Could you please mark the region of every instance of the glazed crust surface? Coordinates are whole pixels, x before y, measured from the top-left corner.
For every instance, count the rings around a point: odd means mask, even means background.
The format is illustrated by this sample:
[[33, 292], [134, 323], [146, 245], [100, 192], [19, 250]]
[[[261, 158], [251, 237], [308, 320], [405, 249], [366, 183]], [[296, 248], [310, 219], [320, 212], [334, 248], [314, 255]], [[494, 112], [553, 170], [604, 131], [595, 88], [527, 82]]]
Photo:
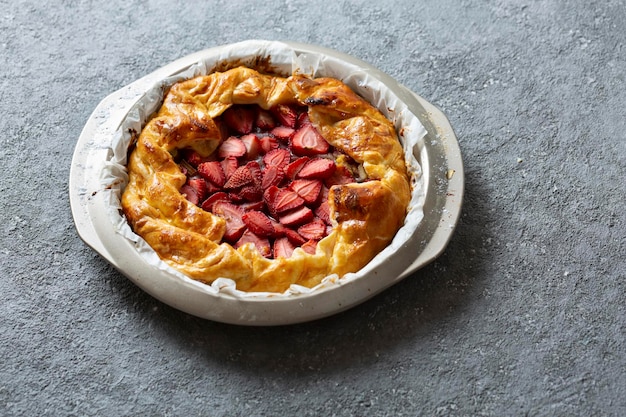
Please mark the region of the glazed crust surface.
[[[403, 223], [410, 198], [410, 187], [403, 152], [393, 125], [375, 108], [338, 80], [330, 78], [313, 79], [300, 75], [281, 77], [263, 74], [244, 66], [222, 72], [217, 72], [178, 83], [172, 86], [156, 116], [149, 121], [140, 134], [128, 162], [129, 182], [122, 195], [122, 209], [133, 230], [145, 240], [166, 263], [194, 279], [209, 283], [220, 277], [233, 278], [239, 290], [281, 292], [293, 284], [312, 287], [331, 274], [341, 275], [359, 270], [389, 243]], [[225, 220], [189, 202], [179, 191], [187, 179], [171, 155], [178, 149], [192, 148], [205, 157], [210, 155], [224, 139], [219, 124], [219, 116], [233, 104], [255, 104], [266, 110], [278, 104], [296, 104], [308, 106], [309, 119], [329, 143], [361, 164], [367, 176], [364, 182], [332, 186], [329, 195], [330, 214], [334, 226], [332, 232], [319, 243], [314, 255], [297, 248], [290, 258], [266, 259], [250, 244], [236, 248], [221, 241], [225, 231]]]

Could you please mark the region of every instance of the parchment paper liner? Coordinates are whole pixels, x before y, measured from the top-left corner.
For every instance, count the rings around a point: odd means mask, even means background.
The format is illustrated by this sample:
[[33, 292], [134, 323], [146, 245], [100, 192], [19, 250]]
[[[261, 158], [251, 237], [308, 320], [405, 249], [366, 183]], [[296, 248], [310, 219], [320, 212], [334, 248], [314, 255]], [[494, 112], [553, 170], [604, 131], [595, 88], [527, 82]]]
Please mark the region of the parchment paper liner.
[[[366, 69], [323, 54], [311, 53], [299, 53], [289, 46], [281, 42], [252, 40], [230, 45], [208, 52], [202, 60], [182, 71], [159, 82], [143, 94], [132, 107], [115, 133], [112, 143], [112, 154], [102, 170], [101, 181], [107, 195], [109, 216], [116, 231], [131, 241], [147, 263], [212, 294], [224, 294], [241, 298], [257, 298], [292, 297], [336, 286], [355, 279], [366, 279], [369, 274], [384, 273], [385, 264], [402, 262], [409, 266], [414, 259], [398, 259], [394, 254], [402, 247], [406, 246], [419, 237], [414, 234], [423, 217], [424, 189], [420, 166], [416, 157], [420, 143], [426, 134], [426, 130], [419, 120], [393, 92]], [[161, 105], [164, 93], [174, 83], [197, 76], [235, 67], [241, 65], [268, 70], [283, 76], [299, 73], [319, 77], [332, 77], [341, 80], [378, 109], [394, 124], [404, 148], [405, 158], [412, 180], [412, 197], [404, 225], [399, 230], [390, 244], [359, 271], [339, 277], [335, 274], [327, 276], [313, 289], [293, 284], [284, 293], [257, 292], [245, 292], [236, 289], [234, 281], [228, 278], [218, 278], [210, 285], [189, 278], [160, 259], [156, 253], [141, 237], [134, 233], [121, 212], [121, 194], [128, 181], [126, 166], [128, 148], [134, 133], [139, 133], [149, 118]]]

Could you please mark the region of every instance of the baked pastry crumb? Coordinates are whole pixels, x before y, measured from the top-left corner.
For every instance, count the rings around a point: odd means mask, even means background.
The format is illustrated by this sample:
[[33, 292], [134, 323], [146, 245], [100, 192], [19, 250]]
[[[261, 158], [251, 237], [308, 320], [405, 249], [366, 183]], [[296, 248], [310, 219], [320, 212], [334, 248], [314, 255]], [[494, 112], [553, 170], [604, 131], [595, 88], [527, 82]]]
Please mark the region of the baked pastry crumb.
[[245, 66], [181, 81], [170, 88], [159, 111], [144, 127], [129, 157], [129, 182], [122, 195], [122, 210], [132, 229], [146, 241], [166, 263], [192, 278], [209, 284], [220, 277], [233, 279], [240, 291], [284, 292], [292, 283], [312, 288], [328, 275], [356, 272], [387, 246], [404, 222], [410, 197], [410, 186], [402, 148], [392, 123], [377, 110], [340, 81], [332, 78], [311, 78], [301, 75], [282, 77], [260, 73]]

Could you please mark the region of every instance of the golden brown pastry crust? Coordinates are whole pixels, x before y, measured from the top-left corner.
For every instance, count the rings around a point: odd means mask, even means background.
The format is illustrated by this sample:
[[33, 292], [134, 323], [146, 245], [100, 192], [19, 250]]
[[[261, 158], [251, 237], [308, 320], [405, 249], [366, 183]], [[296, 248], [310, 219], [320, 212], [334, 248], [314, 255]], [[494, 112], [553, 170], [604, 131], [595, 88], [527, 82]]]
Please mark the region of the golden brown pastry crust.
[[[165, 262], [192, 278], [209, 283], [220, 277], [233, 278], [239, 290], [282, 292], [292, 284], [312, 287], [331, 274], [341, 275], [359, 270], [389, 243], [404, 221], [410, 197], [410, 187], [402, 149], [393, 126], [381, 113], [338, 80], [330, 78], [311, 79], [300, 74], [285, 78], [262, 74], [249, 68], [240, 67], [223, 72], [217, 72], [178, 83], [171, 87], [157, 115], [147, 123], [139, 137], [128, 162], [129, 182], [122, 195], [122, 209], [133, 230], [145, 240]], [[329, 195], [330, 216], [336, 224], [332, 232], [319, 243], [315, 254], [308, 254], [298, 247], [290, 258], [265, 259], [251, 244], [236, 249], [226, 243], [221, 243], [225, 228], [224, 220], [192, 204], [179, 191], [187, 179], [171, 156], [176, 149], [191, 147], [204, 156], [211, 154], [224, 139], [215, 119], [233, 104], [256, 104], [266, 110], [280, 103], [307, 105], [310, 120], [328, 142], [363, 166], [368, 178], [366, 182], [332, 186]]]

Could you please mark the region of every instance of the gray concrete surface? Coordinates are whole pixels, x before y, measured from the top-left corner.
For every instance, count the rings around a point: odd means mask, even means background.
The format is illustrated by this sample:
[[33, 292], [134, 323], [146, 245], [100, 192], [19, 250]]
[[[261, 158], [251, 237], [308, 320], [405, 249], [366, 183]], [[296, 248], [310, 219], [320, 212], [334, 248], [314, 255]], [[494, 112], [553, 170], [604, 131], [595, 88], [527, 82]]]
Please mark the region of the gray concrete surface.
[[[136, 1], [0, 1], [0, 153], [2, 162], [0, 204], [0, 415], [325, 416], [626, 416], [626, 216], [624, 208], [626, 197], [626, 3], [622, 1], [402, 1], [392, 2], [230, 1], [200, 2]], [[210, 322], [180, 313], [144, 294], [78, 239], [69, 210], [68, 177], [74, 144], [91, 112], [104, 96], [173, 60], [197, 50], [251, 38], [308, 42], [340, 50], [372, 63], [443, 109], [457, 132], [465, 160], [467, 187], [462, 219], [446, 252], [435, 262], [375, 298], [347, 312], [313, 323], [277, 328], [243, 328]]]

